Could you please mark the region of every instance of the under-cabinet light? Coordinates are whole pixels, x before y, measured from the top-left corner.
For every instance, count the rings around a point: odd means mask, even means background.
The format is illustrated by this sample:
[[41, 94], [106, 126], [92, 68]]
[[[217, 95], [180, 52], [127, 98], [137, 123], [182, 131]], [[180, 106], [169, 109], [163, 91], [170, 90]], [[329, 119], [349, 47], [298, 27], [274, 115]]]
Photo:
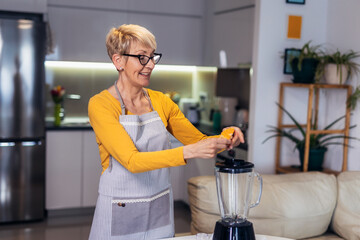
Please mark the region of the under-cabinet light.
[[[66, 61], [45, 61], [45, 66], [47, 67], [58, 68], [66, 68], [99, 69], [108, 69], [115, 70], [115, 66], [111, 63], [97, 62], [88, 62]], [[168, 71], [189, 72], [203, 71], [210, 72], [214, 72], [216, 71], [216, 67], [199, 67], [195, 66], [179, 65], [156, 65], [154, 71]]]

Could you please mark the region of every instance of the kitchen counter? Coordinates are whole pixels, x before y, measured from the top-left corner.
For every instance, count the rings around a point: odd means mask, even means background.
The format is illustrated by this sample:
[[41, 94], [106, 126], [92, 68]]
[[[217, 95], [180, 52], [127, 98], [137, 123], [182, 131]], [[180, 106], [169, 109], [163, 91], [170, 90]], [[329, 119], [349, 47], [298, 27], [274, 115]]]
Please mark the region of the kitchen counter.
[[59, 126], [54, 126], [53, 122], [46, 122], [45, 127], [46, 125], [45, 130], [48, 131], [67, 131], [71, 130], [75, 131], [82, 130], [93, 130], [90, 124], [85, 122], [79, 123], [81, 122], [75, 123], [77, 122], [71, 123], [66, 123], [62, 124]]
[[[89, 130], [93, 130], [89, 122], [88, 121], [76, 122], [70, 122], [70, 121], [63, 123], [59, 126], [54, 126], [53, 122], [47, 121], [46, 124], [46, 131], [68, 131]], [[196, 125], [199, 131], [209, 136], [213, 135], [217, 135], [221, 133], [221, 131], [215, 131], [212, 126], [213, 125], [203, 124]], [[238, 145], [240, 146], [237, 147], [240, 148], [244, 150], [248, 150], [248, 146], [247, 143], [246, 143]]]

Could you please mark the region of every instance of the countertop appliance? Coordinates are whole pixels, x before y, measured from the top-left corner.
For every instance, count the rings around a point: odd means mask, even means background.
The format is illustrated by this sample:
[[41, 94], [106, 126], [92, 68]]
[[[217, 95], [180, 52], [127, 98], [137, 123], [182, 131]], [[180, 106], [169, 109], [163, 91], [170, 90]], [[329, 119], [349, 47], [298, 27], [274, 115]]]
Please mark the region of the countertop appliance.
[[44, 65], [46, 45], [46, 29], [42, 15], [0, 12], [0, 223], [34, 220], [38, 220], [44, 218], [45, 194], [45, 151], [44, 90], [45, 86], [44, 75]]
[[[260, 175], [254, 171], [254, 164], [238, 159], [234, 158], [235, 154], [231, 149], [229, 152], [230, 158], [223, 161], [218, 161], [215, 168], [217, 192], [221, 219], [216, 223], [213, 238], [215, 240], [256, 240], [252, 223], [247, 220], [249, 209], [258, 205], [260, 201], [262, 190], [262, 179]], [[260, 184], [258, 198], [255, 203], [251, 203], [252, 197], [253, 177], [256, 176]]]

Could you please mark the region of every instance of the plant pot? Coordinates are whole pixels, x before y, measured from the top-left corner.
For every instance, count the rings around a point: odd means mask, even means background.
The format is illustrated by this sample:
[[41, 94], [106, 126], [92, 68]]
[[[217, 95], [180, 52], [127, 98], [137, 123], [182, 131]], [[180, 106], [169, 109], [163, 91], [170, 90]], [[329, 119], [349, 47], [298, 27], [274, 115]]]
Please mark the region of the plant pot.
[[298, 58], [294, 58], [291, 63], [292, 70], [293, 76], [293, 82], [296, 83], [314, 83], [316, 79], [314, 79], [317, 66], [319, 62], [318, 60], [310, 58], [307, 58], [303, 59], [301, 66], [301, 70], [299, 70], [298, 65], [299, 60]]
[[[313, 149], [310, 148], [309, 152], [308, 171], [322, 171], [323, 169], [322, 167], [324, 159], [325, 153], [327, 150], [326, 146], [321, 148], [317, 148]], [[301, 165], [301, 170], [303, 170], [304, 156], [304, 148], [298, 148], [300, 161]]]
[[348, 76], [348, 72], [345, 65], [341, 64], [339, 68], [339, 72], [337, 69], [337, 64], [326, 64], [324, 68], [324, 74], [325, 82], [328, 84], [345, 84], [346, 81]]

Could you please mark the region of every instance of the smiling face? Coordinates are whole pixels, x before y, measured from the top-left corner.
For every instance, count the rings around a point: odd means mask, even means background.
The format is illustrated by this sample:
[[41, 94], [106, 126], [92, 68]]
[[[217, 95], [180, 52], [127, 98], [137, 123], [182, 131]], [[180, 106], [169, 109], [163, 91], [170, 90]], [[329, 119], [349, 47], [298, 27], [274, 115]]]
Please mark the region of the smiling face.
[[[142, 65], [137, 57], [124, 56], [120, 56], [119, 66], [123, 69], [120, 73], [122, 77], [130, 84], [135, 87], [147, 87], [150, 83], [150, 77], [155, 65], [154, 65], [153, 61], [149, 61], [145, 66]], [[128, 54], [137, 55], [145, 55], [150, 57], [153, 56], [155, 50], [149, 47], [147, 47], [137, 42], [132, 42]], [[116, 67], [119, 69], [121, 68]]]

